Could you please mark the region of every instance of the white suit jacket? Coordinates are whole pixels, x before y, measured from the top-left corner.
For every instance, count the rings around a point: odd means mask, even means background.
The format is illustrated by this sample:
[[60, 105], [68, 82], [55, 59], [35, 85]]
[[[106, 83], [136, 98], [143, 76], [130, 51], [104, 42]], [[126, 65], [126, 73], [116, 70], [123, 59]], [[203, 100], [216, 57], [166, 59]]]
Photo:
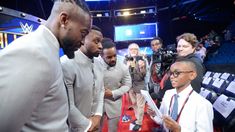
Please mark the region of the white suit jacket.
[[128, 67], [122, 62], [118, 60], [117, 61], [116, 65], [114, 67], [110, 67], [105, 63], [101, 57], [99, 58], [104, 66], [104, 86], [107, 87], [105, 86], [109, 87], [112, 92], [113, 96], [112, 98], [106, 98], [104, 102], [104, 110], [110, 119], [111, 118], [118, 117], [121, 115], [122, 99], [122, 95], [126, 93], [131, 88], [132, 84], [131, 78]]
[[65, 56], [64, 55], [61, 59], [62, 67], [64, 75], [64, 79], [67, 86], [69, 92], [70, 102], [70, 112], [69, 119], [71, 127], [73, 131], [83, 132], [88, 130], [91, 124], [90, 120], [88, 118], [92, 116], [93, 115], [98, 115], [102, 116], [103, 110], [103, 100], [104, 95], [103, 78], [103, 71], [102, 64], [101, 66], [96, 57], [92, 60], [90, 59], [79, 50], [75, 52], [75, 58], [73, 59], [69, 59]]
[[41, 25], [36, 31], [27, 35], [21, 37], [13, 42], [7, 47], [0, 51], [0, 132], [11, 132], [24, 131], [29, 132], [40, 131], [47, 132], [56, 131], [65, 132], [69, 130], [66, 122], [68, 115], [68, 100], [66, 90], [63, 81], [62, 71], [59, 58], [59, 43], [53, 34], [46, 27]]
[[[181, 127], [181, 132], [213, 132], [213, 116], [214, 118], [213, 112], [213, 108], [211, 103], [200, 95], [194, 91], [193, 91], [183, 109], [179, 120], [179, 124]], [[176, 93], [176, 89], [170, 89], [172, 90], [167, 90], [163, 98], [162, 105], [161, 103], [160, 110], [163, 115], [167, 115], [170, 116], [172, 109], [174, 101], [174, 99], [173, 98], [171, 108], [170, 108], [170, 104], [172, 96]], [[189, 85], [189, 86], [178, 94], [179, 95], [178, 102], [179, 100], [178, 111], [178, 115], [188, 95], [192, 89], [191, 85]], [[158, 124], [159, 119], [155, 116], [155, 120]], [[169, 114], [169, 109], [170, 109], [170, 113]]]

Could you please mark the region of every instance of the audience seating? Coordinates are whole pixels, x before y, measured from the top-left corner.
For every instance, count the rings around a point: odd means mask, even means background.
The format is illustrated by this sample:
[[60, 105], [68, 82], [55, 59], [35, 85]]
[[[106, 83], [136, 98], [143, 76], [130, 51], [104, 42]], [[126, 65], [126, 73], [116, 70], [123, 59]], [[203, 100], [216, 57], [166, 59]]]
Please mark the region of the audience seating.
[[223, 130], [227, 132], [235, 130], [235, 80], [235, 76], [234, 74], [226, 73], [220, 73], [209, 71], [208, 70], [204, 76], [204, 77], [200, 94], [201, 95], [208, 100], [213, 104], [214, 114], [214, 123], [215, 127], [219, 127], [223, 128]]

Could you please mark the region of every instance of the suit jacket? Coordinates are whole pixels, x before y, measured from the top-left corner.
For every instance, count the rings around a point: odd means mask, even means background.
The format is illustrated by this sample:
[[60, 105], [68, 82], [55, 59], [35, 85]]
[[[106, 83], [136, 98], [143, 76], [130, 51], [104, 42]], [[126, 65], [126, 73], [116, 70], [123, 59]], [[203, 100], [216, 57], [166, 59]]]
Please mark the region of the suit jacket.
[[[211, 103], [200, 95], [194, 91], [193, 91], [183, 109], [181, 115], [179, 119], [179, 124], [181, 127], [181, 132], [196, 132], [194, 131], [201, 132], [213, 132], [213, 108]], [[176, 89], [171, 89], [173, 90], [167, 90], [163, 98], [162, 105], [161, 103], [160, 110], [163, 115], [167, 115], [170, 116], [174, 102], [174, 98], [172, 101], [171, 106], [170, 105], [171, 99], [174, 94], [176, 94]], [[185, 89], [178, 94], [179, 95], [178, 102], [178, 115], [184, 103], [184, 102], [192, 89], [191, 85]], [[159, 123], [159, 119], [156, 115], [155, 120], [158, 124]], [[168, 131], [166, 128], [165, 129]]]
[[75, 58], [73, 59], [69, 59], [65, 56], [64, 55], [61, 59], [62, 67], [64, 75], [64, 79], [69, 92], [70, 106], [70, 112], [69, 119], [72, 130], [81, 132], [86, 131], [88, 130], [91, 124], [90, 120], [87, 118], [89, 118], [94, 115], [98, 115], [102, 116], [103, 110], [104, 91], [103, 84], [103, 68], [101, 64], [99, 63], [97, 58], [90, 59], [79, 50], [75, 52]]
[[66, 123], [68, 115], [68, 100], [66, 90], [63, 83], [62, 71], [59, 58], [59, 45], [58, 41], [52, 33], [46, 27], [41, 25], [36, 31], [27, 35], [21, 37], [13, 42], [7, 47], [0, 51], [0, 127], [0, 131], [4, 132], [29, 131], [27, 132], [41, 131], [45, 132], [58, 131], [62, 132], [68, 131], [68, 127]]
[[105, 63], [101, 57], [99, 57], [100, 61], [104, 66], [104, 85], [105, 89], [107, 87], [111, 89], [109, 90], [112, 90], [113, 97], [111, 98], [105, 98], [104, 105], [104, 110], [109, 118], [113, 118], [118, 117], [121, 115], [122, 99], [122, 95], [126, 93], [131, 87], [132, 83], [131, 78], [128, 67], [122, 62], [118, 60], [117, 61], [116, 65], [112, 67], [110, 67]]

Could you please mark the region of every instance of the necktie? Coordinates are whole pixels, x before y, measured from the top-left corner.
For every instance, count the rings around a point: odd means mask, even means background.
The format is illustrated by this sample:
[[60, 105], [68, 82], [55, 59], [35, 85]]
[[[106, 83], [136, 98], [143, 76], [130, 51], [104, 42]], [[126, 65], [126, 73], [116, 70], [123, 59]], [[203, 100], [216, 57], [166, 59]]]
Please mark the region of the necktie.
[[171, 114], [172, 119], [174, 119], [176, 121], [178, 114], [178, 96], [176, 93], [174, 96], [174, 102]]

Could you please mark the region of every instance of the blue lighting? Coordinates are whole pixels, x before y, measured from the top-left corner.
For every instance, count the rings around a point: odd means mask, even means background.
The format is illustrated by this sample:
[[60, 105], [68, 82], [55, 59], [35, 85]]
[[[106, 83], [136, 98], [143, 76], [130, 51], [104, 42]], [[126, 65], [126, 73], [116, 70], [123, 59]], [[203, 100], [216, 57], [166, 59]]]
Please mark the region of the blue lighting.
[[158, 32], [157, 23], [143, 23], [145, 24], [129, 25], [119, 26], [115, 26], [115, 41], [123, 41], [138, 40], [142, 40], [151, 39], [157, 36], [158, 34]]
[[109, 13], [106, 12], [105, 15], [107, 18], [109, 15]]
[[84, 0], [89, 2], [98, 1], [111, 1], [109, 0]]

